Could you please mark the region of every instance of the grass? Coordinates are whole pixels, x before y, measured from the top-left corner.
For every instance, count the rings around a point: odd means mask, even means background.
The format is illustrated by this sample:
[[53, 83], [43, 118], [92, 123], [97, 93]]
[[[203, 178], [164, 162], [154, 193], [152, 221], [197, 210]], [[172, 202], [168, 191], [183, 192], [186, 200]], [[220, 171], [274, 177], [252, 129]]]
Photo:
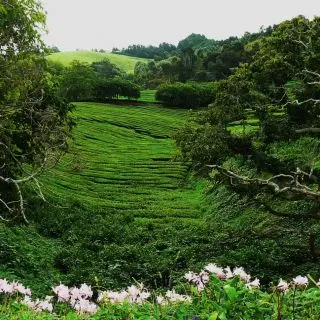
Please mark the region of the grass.
[[[209, 259], [206, 256], [212, 256], [211, 244], [212, 230], [207, 227], [203, 219], [202, 196], [203, 182], [190, 177], [188, 166], [176, 158], [177, 150], [171, 136], [186, 121], [188, 111], [157, 106], [118, 106], [109, 104], [87, 103], [76, 103], [74, 115], [77, 125], [74, 130], [69, 153], [62, 158], [59, 165], [44, 174], [40, 178], [45, 196], [55, 207], [29, 197], [27, 214], [31, 224], [24, 228], [3, 225], [2, 237], [7, 240], [1, 256], [11, 258], [0, 261], [0, 276], [20, 280], [42, 294], [41, 284], [46, 283], [42, 290], [50, 290], [50, 286], [60, 281], [71, 284], [79, 281], [95, 283], [96, 276], [108, 288], [124, 286], [134, 278], [152, 286], [167, 285], [170, 278], [176, 275], [177, 280], [190, 267]], [[13, 249], [9, 243], [14, 243]]]
[[53, 170], [43, 178], [44, 185], [48, 186], [47, 191], [60, 199], [68, 199], [74, 196], [79, 200], [92, 206], [97, 206], [119, 213], [125, 212], [135, 217], [155, 219], [168, 217], [199, 218], [199, 192], [186, 186], [187, 166], [175, 159], [176, 151], [171, 135], [184, 121], [185, 111], [168, 109], [160, 107], [129, 106], [125, 107], [92, 103], [77, 103], [75, 116], [78, 124], [74, 134], [75, 142], [72, 147], [72, 152], [64, 158], [60, 166]]
[[47, 59], [57, 62], [59, 62], [65, 66], [69, 66], [72, 61], [77, 60], [91, 64], [91, 63], [103, 60], [103, 59], [108, 58], [110, 62], [115, 64], [124, 71], [128, 73], [133, 73], [135, 65], [138, 61], [145, 62], [149, 61], [147, 59], [127, 56], [109, 53], [102, 53], [87, 51], [73, 51], [69, 52], [61, 52], [52, 54], [47, 57]]
[[[151, 103], [155, 103], [159, 102], [155, 99], [155, 96], [156, 90], [148, 89], [147, 90], [143, 90], [141, 91], [141, 95], [139, 99], [137, 99], [138, 102]], [[120, 96], [119, 99], [120, 100], [127, 100], [127, 98], [125, 97]]]

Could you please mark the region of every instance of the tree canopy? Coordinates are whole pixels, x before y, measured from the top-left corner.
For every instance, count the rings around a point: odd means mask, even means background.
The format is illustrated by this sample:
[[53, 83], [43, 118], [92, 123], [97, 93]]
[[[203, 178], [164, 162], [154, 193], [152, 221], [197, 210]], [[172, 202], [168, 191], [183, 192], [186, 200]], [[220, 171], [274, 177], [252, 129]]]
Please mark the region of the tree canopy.
[[10, 216], [17, 211], [24, 215], [24, 202], [20, 185], [30, 181], [37, 185], [36, 175], [42, 171], [47, 164], [56, 160], [59, 152], [67, 149], [67, 138], [71, 123], [68, 114], [71, 108], [59, 94], [59, 84], [47, 71], [47, 66], [44, 57], [45, 48], [41, 40], [40, 33], [45, 27], [45, 17], [40, 2], [35, 0], [9, 0], [0, 4], [0, 93], [0, 211], [3, 217]]
[[[211, 107], [198, 115], [175, 136], [184, 158], [190, 162], [202, 173], [209, 173], [216, 193], [229, 197], [234, 196], [233, 207], [215, 208], [212, 222], [220, 230], [231, 233], [244, 247], [233, 248], [227, 259], [237, 259], [237, 263], [241, 263], [244, 252], [255, 241], [252, 232], [253, 226], [261, 224], [259, 245], [264, 246], [274, 235], [290, 259], [299, 252], [301, 244], [305, 244], [306, 261], [319, 261], [320, 253], [319, 247], [320, 193], [319, 149], [320, 79], [320, 32], [320, 19], [316, 16], [312, 21], [300, 16], [276, 26], [270, 35], [247, 43], [244, 47], [244, 53], [251, 58], [245, 63], [240, 64], [229, 77], [217, 82], [215, 98]], [[251, 240], [242, 238], [244, 232], [252, 235]], [[290, 231], [297, 236], [288, 242]], [[227, 186], [227, 191], [218, 186], [221, 182]], [[249, 225], [244, 221], [253, 221]]]

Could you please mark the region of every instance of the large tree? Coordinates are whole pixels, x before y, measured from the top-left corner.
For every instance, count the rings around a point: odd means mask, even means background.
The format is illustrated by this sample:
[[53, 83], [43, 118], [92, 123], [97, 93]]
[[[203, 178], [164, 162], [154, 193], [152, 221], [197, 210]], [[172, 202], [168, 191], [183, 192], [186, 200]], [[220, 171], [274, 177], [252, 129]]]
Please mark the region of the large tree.
[[[0, 2], [0, 139], [0, 217], [5, 219], [20, 215], [26, 220], [24, 213], [24, 202], [22, 185], [28, 182], [34, 183], [36, 187], [40, 187], [36, 177], [47, 165], [51, 165], [57, 158], [60, 152], [64, 151], [67, 146], [67, 138], [71, 123], [68, 117], [70, 107], [59, 95], [59, 84], [47, 71], [46, 62], [44, 58], [45, 48], [40, 36], [45, 28], [45, 17], [40, 2], [36, 0], [8, 0]], [[42, 195], [40, 189], [38, 194]]]
[[[283, 253], [282, 266], [277, 272], [286, 265], [290, 266], [311, 263], [320, 260], [320, 233], [319, 229], [320, 211], [320, 176], [319, 165], [320, 143], [319, 135], [320, 131], [320, 53], [320, 19], [316, 17], [311, 21], [301, 16], [291, 20], [281, 23], [270, 36], [249, 43], [246, 48], [253, 61], [240, 65], [228, 79], [218, 82], [214, 104], [211, 108], [197, 117], [196, 121], [184, 129], [176, 138], [184, 156], [199, 168], [208, 169], [200, 172], [209, 172], [214, 186], [216, 204], [221, 196], [221, 201], [212, 212], [216, 229], [228, 235], [238, 243], [223, 253], [229, 259], [234, 259], [238, 263], [268, 265], [267, 256], [259, 257], [260, 262], [253, 257], [257, 247], [266, 252], [273, 246], [274, 253], [279, 251], [280, 246]], [[221, 206], [222, 198], [233, 199]], [[225, 185], [228, 191], [221, 191], [221, 185]]]

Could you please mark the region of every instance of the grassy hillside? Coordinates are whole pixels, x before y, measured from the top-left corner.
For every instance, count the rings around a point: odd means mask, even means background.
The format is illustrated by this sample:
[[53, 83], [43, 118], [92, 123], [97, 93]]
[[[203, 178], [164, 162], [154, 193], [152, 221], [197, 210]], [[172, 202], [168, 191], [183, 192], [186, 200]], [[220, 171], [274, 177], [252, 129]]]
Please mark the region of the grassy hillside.
[[187, 173], [187, 167], [174, 159], [176, 152], [171, 136], [175, 129], [184, 123], [185, 111], [167, 109], [159, 107], [123, 107], [90, 103], [78, 103], [75, 116], [78, 124], [74, 133], [75, 143], [72, 148], [70, 155], [64, 158], [60, 166], [52, 171], [43, 178], [43, 182], [48, 188], [49, 193], [66, 200], [71, 197], [94, 206], [102, 207], [111, 212], [125, 212], [132, 216], [153, 219], [168, 217], [198, 218], [198, 206], [199, 194], [192, 189], [184, 188], [185, 180]]
[[[0, 232], [5, 244], [1, 251], [3, 258], [0, 263], [0, 275], [12, 279], [21, 279], [24, 283], [41, 292], [60, 280], [70, 284], [81, 281], [94, 284], [98, 278], [106, 287], [122, 287], [134, 278], [152, 286], [166, 286], [179, 279], [188, 268], [197, 266], [205, 261], [210, 261], [215, 251], [212, 229], [203, 222], [201, 210], [203, 183], [191, 178], [187, 166], [175, 158], [177, 150], [171, 137], [174, 131], [184, 123], [187, 114], [186, 110], [170, 109], [158, 106], [119, 106], [90, 103], [77, 103], [74, 116], [78, 124], [73, 133], [74, 139], [71, 144], [70, 153], [63, 158], [58, 166], [42, 176], [43, 191], [49, 202], [45, 203], [31, 197], [28, 200], [28, 217], [33, 223], [23, 229], [4, 225]], [[29, 243], [42, 243], [40, 247]], [[28, 232], [28, 241], [23, 240]]]
[[132, 57], [121, 55], [109, 53], [102, 53], [87, 51], [72, 51], [70, 52], [63, 52], [55, 53], [47, 57], [50, 60], [59, 62], [66, 66], [70, 64], [74, 60], [78, 60], [81, 62], [86, 62], [90, 64], [94, 62], [104, 60], [102, 59], [107, 58], [113, 63], [123, 70], [128, 73], [133, 73], [135, 64], [139, 61], [147, 63], [148, 59]]

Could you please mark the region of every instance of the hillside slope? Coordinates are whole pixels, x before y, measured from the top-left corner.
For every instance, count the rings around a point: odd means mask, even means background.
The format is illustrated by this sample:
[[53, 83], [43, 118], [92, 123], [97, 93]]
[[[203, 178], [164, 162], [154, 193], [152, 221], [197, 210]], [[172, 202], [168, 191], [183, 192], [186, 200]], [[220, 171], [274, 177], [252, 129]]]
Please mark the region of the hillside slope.
[[81, 62], [86, 62], [90, 64], [97, 61], [100, 61], [106, 58], [111, 62], [115, 64], [124, 71], [128, 73], [133, 73], [135, 64], [139, 61], [144, 62], [150, 61], [148, 59], [132, 57], [121, 55], [109, 53], [101, 53], [89, 51], [73, 51], [69, 52], [61, 52], [52, 54], [47, 57], [48, 60], [55, 61], [62, 63], [64, 66], [68, 66], [73, 60], [78, 60]]
[[183, 124], [185, 116], [185, 111], [168, 109], [160, 107], [118, 106], [89, 103], [77, 103], [75, 117], [78, 123], [74, 133], [75, 142], [72, 148], [71, 154], [64, 158], [61, 166], [53, 170], [43, 178], [50, 194], [54, 194], [61, 199], [67, 199], [75, 195], [76, 199], [94, 206], [102, 207], [111, 212], [125, 212], [135, 217], [154, 218], [169, 217], [198, 218], [198, 196], [194, 190], [186, 189], [184, 185], [187, 174], [187, 166], [174, 159], [176, 152], [173, 141], [171, 137], [175, 129]]
[[[61, 160], [60, 164], [41, 177], [43, 191], [49, 202], [45, 203], [29, 196], [27, 217], [32, 221], [32, 225], [25, 227], [23, 232], [17, 227], [4, 226], [0, 231], [7, 243], [3, 251], [3, 256], [10, 257], [0, 261], [0, 274], [11, 279], [20, 279], [32, 288], [50, 289], [50, 285], [59, 281], [71, 284], [81, 281], [94, 284], [98, 278], [102, 285], [111, 288], [124, 286], [133, 278], [153, 286], [166, 286], [183, 274], [188, 268], [195, 267], [203, 261], [211, 259], [214, 245], [212, 229], [204, 223], [202, 212], [202, 198], [203, 182], [191, 178], [187, 166], [175, 158], [177, 150], [171, 137], [174, 131], [184, 123], [187, 114], [185, 110], [170, 109], [158, 106], [120, 106], [91, 103], [77, 103], [74, 115], [77, 125], [74, 130], [69, 153]], [[29, 243], [43, 243], [40, 247]], [[24, 240], [28, 232], [28, 241]]]

